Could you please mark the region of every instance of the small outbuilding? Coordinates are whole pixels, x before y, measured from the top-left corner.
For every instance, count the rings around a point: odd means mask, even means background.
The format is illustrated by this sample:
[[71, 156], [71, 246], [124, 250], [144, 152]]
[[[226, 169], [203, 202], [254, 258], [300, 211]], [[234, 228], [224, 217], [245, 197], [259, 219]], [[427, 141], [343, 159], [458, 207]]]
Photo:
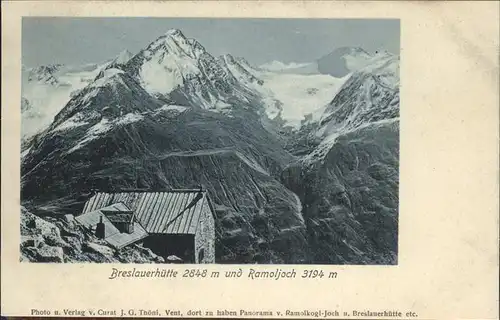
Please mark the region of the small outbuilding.
[[97, 192], [87, 201], [81, 215], [76, 217], [75, 220], [94, 233], [102, 238], [115, 248], [122, 248], [127, 245], [140, 241], [154, 252], [168, 260], [173, 256], [179, 257], [185, 263], [215, 263], [215, 226], [213, 206], [206, 190], [200, 189], [175, 189], [160, 191], [154, 191], [135, 189], [118, 192]]

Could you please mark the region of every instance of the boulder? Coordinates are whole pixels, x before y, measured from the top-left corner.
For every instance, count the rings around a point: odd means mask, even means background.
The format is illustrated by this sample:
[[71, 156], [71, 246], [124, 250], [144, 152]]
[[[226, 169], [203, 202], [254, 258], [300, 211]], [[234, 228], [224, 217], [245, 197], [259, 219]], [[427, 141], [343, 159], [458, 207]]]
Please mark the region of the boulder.
[[120, 261], [126, 263], [164, 263], [165, 261], [163, 257], [159, 256], [152, 252], [152, 249], [146, 248], [139, 244], [134, 244], [129, 246], [128, 246], [119, 250], [117, 256]]
[[43, 242], [43, 238], [41, 236], [31, 235], [27, 236], [25, 235], [21, 235], [21, 247], [37, 247]]
[[70, 226], [74, 226], [75, 220], [75, 219], [74, 215], [70, 214], [65, 214], [63, 220]]
[[86, 247], [92, 251], [99, 253], [107, 257], [112, 257], [114, 254], [114, 250], [109, 247], [91, 242], [87, 242], [89, 243], [86, 243]]
[[64, 262], [64, 253], [62, 248], [58, 247], [49, 246], [43, 243], [42, 244], [39, 248], [36, 249], [39, 263], [40, 262]]
[[183, 260], [177, 256], [175, 255], [171, 255], [167, 257], [167, 262], [176, 263], [181, 263]]
[[60, 237], [60, 231], [58, 227], [54, 224], [52, 223], [37, 217], [36, 219], [35, 217], [35, 222], [36, 228], [39, 233], [44, 236], [53, 235]]

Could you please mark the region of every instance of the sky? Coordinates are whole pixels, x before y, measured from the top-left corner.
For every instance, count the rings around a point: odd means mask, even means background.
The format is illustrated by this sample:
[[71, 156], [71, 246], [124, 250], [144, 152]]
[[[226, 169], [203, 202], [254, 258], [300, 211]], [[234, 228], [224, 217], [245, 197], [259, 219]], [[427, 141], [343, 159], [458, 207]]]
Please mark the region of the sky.
[[125, 49], [137, 53], [168, 30], [173, 28], [180, 29], [186, 37], [198, 40], [212, 55], [217, 56], [228, 53], [244, 58], [254, 65], [258, 65], [275, 60], [287, 63], [294, 62], [311, 62], [329, 53], [338, 47], [353, 46], [361, 47], [367, 51], [385, 50], [399, 55], [400, 39], [400, 24], [398, 19], [252, 19], [213, 18], [93, 18], [41, 17], [24, 17], [22, 24], [22, 58], [24, 66], [29, 67], [58, 63], [72, 65], [101, 62], [113, 58]]

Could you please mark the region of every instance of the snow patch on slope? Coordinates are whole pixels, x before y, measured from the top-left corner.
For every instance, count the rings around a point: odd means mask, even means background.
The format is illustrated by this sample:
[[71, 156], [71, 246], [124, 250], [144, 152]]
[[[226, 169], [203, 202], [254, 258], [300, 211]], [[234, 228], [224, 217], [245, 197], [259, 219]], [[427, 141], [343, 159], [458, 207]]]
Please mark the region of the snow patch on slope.
[[124, 116], [111, 120], [104, 118], [99, 122], [88, 129], [84, 137], [72, 148], [67, 153], [71, 153], [81, 148], [85, 145], [101, 136], [112, 129], [117, 126], [130, 124], [141, 120], [145, 117], [141, 114], [133, 113], [129, 113]]
[[293, 195], [296, 201], [296, 212], [298, 213], [297, 216], [303, 224], [305, 221], [303, 217], [302, 214], [303, 207], [300, 199], [298, 195], [297, 194], [292, 192]]
[[65, 121], [54, 129], [53, 131], [62, 131], [66, 130], [71, 129], [85, 125], [89, 124], [88, 123], [87, 121], [82, 121], [80, 114], [78, 114]]
[[182, 77], [172, 65], [168, 66], [161, 66], [151, 63], [145, 63], [142, 67], [140, 72], [140, 76], [142, 80], [142, 84], [147, 91], [151, 93], [169, 93], [179, 86], [183, 83]]
[[164, 105], [155, 112], [158, 113], [159, 113], [163, 111], [167, 111], [171, 110], [176, 111], [181, 113], [189, 109], [188, 107], [176, 105]]
[[97, 88], [103, 87], [110, 83], [115, 84], [117, 83], [113, 80], [118, 80], [121, 84], [125, 85], [121, 79], [117, 78], [118, 79], [112, 79], [116, 76], [125, 73], [121, 70], [116, 68], [111, 68], [103, 71], [103, 76], [93, 82], [90, 86]]
[[21, 160], [25, 158], [26, 156], [27, 155], [28, 155], [31, 149], [31, 147], [27, 148], [21, 152]]
[[[301, 161], [306, 164], [311, 164], [320, 159], [324, 159], [324, 158], [329, 151], [335, 144], [339, 137], [355, 131], [360, 130], [369, 126], [380, 126], [394, 123], [399, 121], [399, 118], [391, 118], [372, 122], [366, 123], [354, 128], [350, 128], [343, 126], [326, 134], [321, 143], [309, 154], [303, 157]], [[318, 132], [318, 136], [322, 136], [322, 132]]]

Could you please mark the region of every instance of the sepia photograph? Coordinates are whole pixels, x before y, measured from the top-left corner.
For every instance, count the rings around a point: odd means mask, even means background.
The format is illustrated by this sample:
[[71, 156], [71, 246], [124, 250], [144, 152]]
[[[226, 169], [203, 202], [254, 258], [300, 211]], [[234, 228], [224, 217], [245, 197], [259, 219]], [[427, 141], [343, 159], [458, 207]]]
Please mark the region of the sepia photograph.
[[400, 23], [399, 19], [189, 18], [105, 17], [30, 17], [22, 18], [21, 153], [20, 261], [30, 263], [289, 264], [342, 265], [398, 265], [399, 206]]

